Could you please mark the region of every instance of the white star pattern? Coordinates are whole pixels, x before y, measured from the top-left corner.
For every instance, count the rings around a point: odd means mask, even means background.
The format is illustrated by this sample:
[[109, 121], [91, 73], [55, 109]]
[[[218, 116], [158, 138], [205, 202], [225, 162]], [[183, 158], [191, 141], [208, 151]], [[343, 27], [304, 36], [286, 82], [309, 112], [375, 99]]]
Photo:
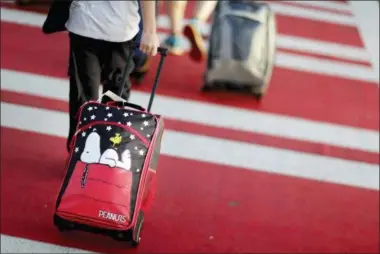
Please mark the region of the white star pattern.
[[148, 126], [148, 121], [144, 121], [143, 124], [144, 126]]
[[137, 145], [136, 147], [134, 147], [135, 150], [139, 150], [138, 149]]
[[107, 126], [106, 130], [109, 131], [113, 128], [111, 126]]
[[142, 150], [140, 150], [139, 153], [142, 157], [144, 155], [144, 151]]
[[94, 107], [94, 109], [97, 109], [97, 107]]
[[125, 117], [129, 116], [127, 115], [129, 114], [125, 112], [123, 115]]
[[93, 120], [94, 120], [96, 116], [94, 114], [90, 117], [92, 121]]
[[77, 146], [75, 149], [75, 153], [76, 153], [80, 150], [79, 149]]
[[93, 109], [94, 108], [90, 107], [89, 106], [88, 111], [92, 111]]
[[130, 136], [131, 141], [132, 140], [136, 139], [135, 138], [135, 137], [132, 133]]
[[109, 118], [113, 116], [113, 114], [112, 113], [108, 113], [107, 116]]
[[86, 132], [82, 132], [82, 137], [85, 137], [86, 136]]
[[129, 127], [133, 125], [131, 124], [133, 123], [129, 122], [127, 124]]

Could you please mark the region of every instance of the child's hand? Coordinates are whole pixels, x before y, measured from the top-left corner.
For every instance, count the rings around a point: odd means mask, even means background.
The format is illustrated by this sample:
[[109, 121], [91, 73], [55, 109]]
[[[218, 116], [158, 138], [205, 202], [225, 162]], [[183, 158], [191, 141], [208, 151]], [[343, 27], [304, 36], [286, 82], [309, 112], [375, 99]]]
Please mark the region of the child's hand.
[[143, 32], [140, 43], [140, 50], [144, 53], [148, 55], [154, 56], [157, 54], [157, 50], [159, 46], [159, 39], [157, 33], [150, 33], [143, 31]]

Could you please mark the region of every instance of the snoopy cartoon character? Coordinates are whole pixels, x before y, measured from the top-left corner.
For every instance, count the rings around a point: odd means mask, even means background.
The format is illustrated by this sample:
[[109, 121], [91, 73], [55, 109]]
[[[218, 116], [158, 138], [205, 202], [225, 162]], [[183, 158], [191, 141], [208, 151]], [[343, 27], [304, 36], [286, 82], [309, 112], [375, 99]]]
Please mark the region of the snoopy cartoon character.
[[95, 132], [93, 132], [87, 137], [83, 151], [80, 157], [81, 161], [87, 164], [97, 163], [107, 165], [112, 168], [116, 167], [121, 168], [126, 170], [130, 170], [131, 166], [131, 154], [128, 149], [123, 152], [121, 156], [121, 160], [119, 160], [119, 156], [115, 149], [110, 148], [105, 151], [101, 154], [100, 144], [101, 140], [99, 134]]

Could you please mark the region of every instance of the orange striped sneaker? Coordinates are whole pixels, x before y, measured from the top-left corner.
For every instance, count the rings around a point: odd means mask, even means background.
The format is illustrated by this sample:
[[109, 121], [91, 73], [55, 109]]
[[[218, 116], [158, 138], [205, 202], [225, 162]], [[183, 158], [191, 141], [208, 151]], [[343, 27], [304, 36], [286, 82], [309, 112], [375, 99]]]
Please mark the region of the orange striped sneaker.
[[184, 34], [189, 40], [191, 44], [191, 48], [189, 54], [190, 57], [195, 61], [199, 62], [203, 61], [206, 57], [207, 52], [206, 51], [206, 47], [200, 29], [199, 30], [200, 25], [200, 21], [193, 19], [184, 28]]

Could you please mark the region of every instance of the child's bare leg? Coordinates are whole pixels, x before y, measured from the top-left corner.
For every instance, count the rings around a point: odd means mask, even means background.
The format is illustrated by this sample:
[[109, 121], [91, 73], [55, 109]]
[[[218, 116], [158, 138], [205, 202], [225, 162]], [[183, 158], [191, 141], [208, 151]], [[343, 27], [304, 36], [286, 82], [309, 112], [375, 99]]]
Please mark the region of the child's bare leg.
[[197, 1], [197, 5], [194, 12], [193, 18], [190, 24], [186, 25], [184, 29], [184, 35], [190, 40], [192, 47], [189, 55], [193, 60], [197, 61], [201, 61], [205, 59], [206, 55], [206, 47], [201, 32], [201, 26], [206, 23], [212, 13], [216, 7], [217, 1]]
[[204, 23], [206, 22], [216, 7], [217, 1], [198, 1], [194, 13], [193, 18], [198, 20]]
[[165, 46], [169, 48], [170, 53], [180, 55], [183, 53], [183, 34], [182, 36], [183, 26], [184, 14], [186, 6], [187, 1], [165, 1], [168, 15], [170, 20], [171, 30], [171, 34], [164, 42]]

